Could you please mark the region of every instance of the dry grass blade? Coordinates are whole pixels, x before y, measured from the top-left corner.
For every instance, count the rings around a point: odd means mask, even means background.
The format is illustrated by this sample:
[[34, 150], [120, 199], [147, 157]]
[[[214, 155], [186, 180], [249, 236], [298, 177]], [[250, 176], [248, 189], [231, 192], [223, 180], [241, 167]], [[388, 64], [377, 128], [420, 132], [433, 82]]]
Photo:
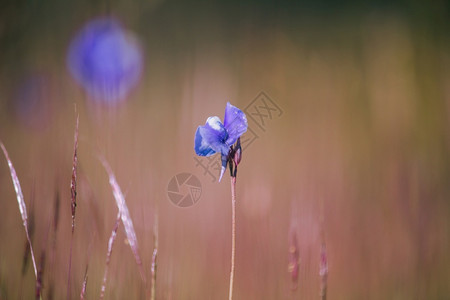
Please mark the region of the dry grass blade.
[[288, 267], [288, 272], [290, 273], [292, 284], [291, 289], [292, 291], [296, 290], [298, 286], [298, 282], [300, 263], [300, 256], [298, 243], [297, 236], [295, 229], [291, 228], [289, 236]]
[[40, 263], [39, 268], [37, 275], [35, 291], [35, 298], [38, 299], [42, 299], [41, 295], [42, 293], [42, 281], [44, 270], [45, 263], [45, 259], [46, 255], [45, 256], [45, 251], [46, 250], [42, 251]]
[[325, 221], [324, 206], [324, 202], [323, 197], [320, 201], [320, 220], [319, 218], [321, 228], [320, 232], [321, 242], [320, 259], [319, 268], [319, 274], [321, 279], [320, 286], [320, 296], [321, 300], [326, 300], [327, 296], [327, 290], [328, 268], [328, 262], [326, 245], [325, 240]]
[[87, 274], [88, 270], [88, 266], [86, 266], [86, 269], [84, 279], [82, 286], [82, 288], [80, 294], [80, 300], [84, 300], [85, 298], [86, 291], [87, 285], [87, 281], [88, 277]]
[[158, 245], [158, 215], [156, 212], [155, 217], [155, 222], [153, 230], [155, 231], [153, 232], [154, 238], [154, 248], [152, 256], [151, 275], [152, 276], [151, 281], [151, 300], [155, 300], [156, 298], [156, 283], [157, 265]]
[[[31, 201], [30, 214], [28, 218], [28, 230], [30, 238], [30, 240], [33, 240], [34, 231], [35, 227], [35, 219], [34, 198], [34, 187], [33, 190], [31, 194]], [[26, 239], [24, 245], [24, 251], [22, 265], [22, 274], [21, 272], [22, 280], [25, 275], [28, 265], [29, 258], [30, 254], [30, 244], [28, 243], [28, 239]]]
[[77, 195], [76, 189], [77, 171], [77, 156], [78, 138], [79, 118], [78, 114], [77, 118], [74, 136], [74, 146], [73, 163], [72, 167], [71, 190], [71, 202], [72, 224], [72, 235], [70, 245], [69, 263], [68, 272], [67, 296], [66, 298], [70, 300], [70, 281], [71, 267], [71, 263], [73, 244], [73, 239], [75, 224], [76, 197]]
[[116, 203], [118, 207], [122, 222], [123, 223], [127, 239], [133, 253], [140, 272], [141, 278], [146, 283], [146, 279], [142, 263], [138, 251], [138, 244], [137, 239], [132, 220], [131, 219], [127, 205], [126, 206], [125, 198], [118, 184], [114, 174], [111, 168], [105, 159], [101, 156], [99, 157], [109, 177], [109, 182], [111, 186]]
[[89, 263], [91, 258], [92, 252], [93, 243], [95, 239], [96, 235], [95, 233], [91, 235], [91, 239], [88, 247], [87, 256], [87, 260], [84, 278], [80, 294], [80, 299], [84, 299], [85, 297], [87, 288], [88, 272]]
[[7, 151], [5, 147], [0, 140], [0, 145], [7, 160], [10, 171], [11, 176], [15, 190], [20, 211], [28, 242], [30, 246], [30, 250], [33, 263], [34, 271], [36, 279], [37, 277], [37, 270], [35, 258], [33, 249], [28, 229], [27, 211], [24, 199], [19, 180], [13, 165], [10, 159]]
[[57, 235], [59, 220], [59, 216], [60, 200], [59, 191], [57, 190], [55, 194], [54, 209], [53, 222], [52, 220], [53, 230], [50, 257], [50, 264], [49, 269], [50, 279], [48, 291], [47, 299], [52, 300], [54, 297], [54, 277], [55, 277], [54, 273], [55, 258], [57, 242]]
[[79, 116], [77, 116], [76, 126], [74, 136], [74, 147], [73, 162], [72, 169], [71, 190], [71, 201], [72, 223], [72, 233], [73, 233], [75, 225], [75, 219], [76, 201], [77, 191], [76, 193], [77, 177], [77, 164], [78, 160], [77, 155], [78, 140]]
[[326, 246], [324, 242], [323, 242], [321, 247], [320, 256], [320, 265], [319, 274], [321, 278], [320, 293], [321, 300], [326, 300], [327, 296], [327, 287], [328, 267], [327, 255]]
[[52, 246], [54, 250], [56, 247], [56, 241], [58, 228], [59, 222], [59, 216], [60, 200], [59, 191], [57, 191], [55, 197], [54, 206], [53, 225], [53, 231], [54, 233], [53, 235]]
[[106, 258], [106, 263], [101, 290], [100, 299], [103, 299], [105, 294], [107, 277], [108, 273], [109, 265], [111, 257], [112, 252], [112, 248], [117, 234], [117, 232], [120, 222], [121, 215], [119, 210], [112, 232], [108, 243], [108, 248]]

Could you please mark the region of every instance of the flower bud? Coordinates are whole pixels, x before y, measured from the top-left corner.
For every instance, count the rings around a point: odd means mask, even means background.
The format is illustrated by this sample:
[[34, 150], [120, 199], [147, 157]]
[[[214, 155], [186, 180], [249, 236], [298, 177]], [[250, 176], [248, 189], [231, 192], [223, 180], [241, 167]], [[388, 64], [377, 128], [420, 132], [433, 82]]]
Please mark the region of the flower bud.
[[236, 166], [240, 163], [242, 156], [242, 150], [240, 142], [240, 136], [237, 140], [237, 142], [234, 148], [234, 155], [233, 159]]

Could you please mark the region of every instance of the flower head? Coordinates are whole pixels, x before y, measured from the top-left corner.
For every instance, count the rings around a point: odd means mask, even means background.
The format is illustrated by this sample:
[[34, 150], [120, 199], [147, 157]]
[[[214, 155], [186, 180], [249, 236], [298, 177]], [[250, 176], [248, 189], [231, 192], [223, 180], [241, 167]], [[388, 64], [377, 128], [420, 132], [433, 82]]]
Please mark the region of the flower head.
[[77, 81], [95, 101], [111, 105], [123, 100], [138, 82], [142, 71], [143, 61], [143, 57], [137, 39], [129, 32], [122, 27], [120, 23], [113, 18], [98, 18], [88, 23], [78, 34], [73, 40], [69, 48], [67, 60], [68, 66], [73, 76]]
[[202, 156], [209, 156], [217, 153], [221, 153], [222, 163], [222, 168], [219, 180], [220, 181], [226, 168], [227, 163], [229, 159], [229, 154], [233, 144], [237, 141], [240, 136], [247, 131], [248, 125], [246, 115], [238, 108], [232, 105], [228, 101], [225, 111], [224, 120], [223, 124], [218, 116], [208, 117], [205, 125], [198, 127], [195, 136], [195, 144], [194, 148], [197, 155]]

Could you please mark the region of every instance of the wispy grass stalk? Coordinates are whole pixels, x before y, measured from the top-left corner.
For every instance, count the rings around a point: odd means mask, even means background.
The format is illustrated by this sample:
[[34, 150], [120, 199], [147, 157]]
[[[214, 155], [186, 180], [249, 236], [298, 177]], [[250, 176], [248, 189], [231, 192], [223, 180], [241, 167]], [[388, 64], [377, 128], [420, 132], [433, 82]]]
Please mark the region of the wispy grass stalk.
[[288, 272], [290, 273], [292, 286], [291, 284], [291, 290], [294, 291], [296, 290], [298, 286], [298, 282], [300, 263], [300, 256], [298, 243], [297, 236], [296, 232], [294, 228], [291, 228], [289, 235], [289, 239], [288, 268]]
[[76, 190], [77, 178], [77, 164], [78, 160], [77, 155], [79, 124], [79, 115], [77, 115], [76, 125], [75, 129], [74, 138], [74, 149], [72, 169], [71, 188], [71, 214], [72, 218], [71, 237], [70, 247], [69, 262], [68, 272], [67, 295], [66, 299], [70, 299], [70, 284], [72, 256], [73, 244], [75, 224], [76, 199], [77, 194]]
[[321, 247], [320, 258], [320, 265], [319, 274], [321, 278], [320, 290], [320, 294], [321, 300], [326, 300], [327, 296], [327, 285], [328, 269], [328, 265], [326, 247], [325, 243], [323, 242]]
[[151, 274], [152, 277], [151, 282], [151, 300], [155, 300], [156, 298], [156, 286], [157, 266], [158, 245], [158, 213], [155, 213], [155, 223], [153, 228], [154, 246], [152, 257]]
[[58, 189], [55, 194], [54, 210], [53, 221], [54, 238], [53, 243], [56, 243], [56, 234], [58, 229], [59, 221], [59, 215], [60, 201], [60, 197]]
[[320, 294], [321, 300], [326, 300], [327, 296], [327, 290], [328, 268], [328, 262], [326, 244], [325, 239], [326, 241], [325, 234], [325, 221], [324, 202], [323, 197], [320, 201], [320, 228], [321, 245], [320, 256], [319, 271], [319, 275], [321, 279], [320, 288]]
[[27, 239], [30, 247], [30, 251], [34, 269], [34, 273], [37, 280], [37, 270], [35, 258], [33, 249], [28, 228], [28, 222], [27, 211], [24, 199], [19, 180], [11, 160], [10, 159], [7, 151], [5, 147], [0, 140], [0, 146], [2, 149], [8, 163], [12, 180], [14, 186], [19, 207]]
[[[20, 287], [19, 294], [18, 298], [21, 299], [23, 298], [23, 284], [26, 273], [28, 266], [30, 256], [30, 245], [27, 238], [25, 238], [24, 245], [24, 249], [22, 262], [22, 266], [20, 283]], [[30, 237], [30, 240], [33, 241], [34, 232], [35, 226], [35, 219], [34, 196], [34, 184], [33, 187], [30, 197], [30, 213], [28, 217], [28, 229]]]
[[76, 122], [76, 126], [74, 136], [74, 146], [73, 161], [72, 168], [71, 189], [71, 202], [72, 224], [72, 234], [73, 234], [75, 226], [75, 216], [76, 206], [77, 188], [76, 190], [77, 184], [77, 165], [78, 161], [77, 152], [78, 145], [79, 123], [79, 116], [78, 114]]
[[[50, 261], [50, 273], [53, 274], [54, 272], [54, 268], [57, 240], [57, 234], [59, 222], [59, 218], [60, 198], [59, 191], [57, 190], [55, 194], [54, 209], [52, 226], [53, 224], [53, 230], [51, 250]], [[47, 299], [52, 300], [54, 295], [54, 278], [52, 278], [49, 284], [48, 295]], [[54, 275], [51, 276], [54, 277]]]
[[43, 283], [42, 285], [44, 270], [46, 254], [45, 255], [46, 252], [44, 248], [41, 255], [39, 267], [37, 275], [35, 290], [35, 299], [42, 299], [42, 291]]
[[145, 284], [146, 278], [143, 266], [138, 250], [138, 243], [132, 220], [130, 216], [128, 208], [125, 201], [125, 198], [118, 184], [114, 174], [111, 168], [108, 163], [104, 157], [100, 156], [99, 158], [103, 165], [108, 175], [113, 194], [117, 204], [122, 222], [123, 223], [127, 239], [131, 249], [134, 255], [136, 263], [138, 266], [141, 278]]
[[52, 261], [56, 250], [57, 234], [58, 227], [59, 223], [59, 214], [60, 202], [60, 198], [59, 191], [57, 191], [55, 195], [54, 207], [53, 218], [53, 223], [52, 221], [53, 229], [52, 248]]
[[121, 215], [120, 211], [119, 211], [110, 237], [108, 242], [108, 246], [106, 258], [106, 262], [104, 274], [101, 288], [100, 299], [103, 299], [104, 297], [105, 292], [106, 288], [106, 284], [108, 273], [110, 261], [111, 259], [112, 249], [117, 233], [118, 228], [120, 223]]
[[88, 274], [87, 276], [88, 272], [88, 266], [87, 264], [85, 274], [81, 290], [80, 295], [80, 300], [84, 300], [85, 298], [86, 290], [87, 286]]
[[93, 242], [95, 239], [96, 235], [95, 233], [91, 235], [91, 239], [88, 247], [87, 256], [87, 260], [84, 278], [81, 289], [80, 295], [80, 299], [84, 299], [86, 294], [87, 285], [88, 275], [88, 270], [89, 264], [91, 257], [92, 252]]
[[[30, 214], [28, 218], [28, 229], [31, 241], [32, 240], [33, 240], [34, 231], [35, 227], [35, 218], [34, 197], [34, 186], [33, 188], [30, 199], [31, 199], [30, 210]], [[27, 239], [26, 238], [24, 245], [24, 249], [22, 265], [22, 272], [21, 274], [22, 280], [25, 275], [28, 265], [30, 254], [30, 244], [29, 244]]]

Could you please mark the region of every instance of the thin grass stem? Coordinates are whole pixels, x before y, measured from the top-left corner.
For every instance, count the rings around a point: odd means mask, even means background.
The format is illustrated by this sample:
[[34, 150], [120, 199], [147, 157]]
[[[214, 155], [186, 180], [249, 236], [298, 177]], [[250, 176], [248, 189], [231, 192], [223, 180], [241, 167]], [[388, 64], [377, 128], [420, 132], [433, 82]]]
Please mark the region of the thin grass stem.
[[111, 258], [112, 250], [117, 233], [121, 218], [121, 215], [120, 210], [118, 214], [117, 213], [116, 221], [113, 228], [108, 244], [108, 248], [106, 258], [106, 262], [104, 274], [101, 288], [100, 299], [103, 299], [105, 294], [107, 277], [108, 275], [109, 266]]
[[146, 278], [141, 258], [140, 257], [138, 249], [138, 243], [136, 233], [134, 229], [133, 223], [123, 194], [112, 170], [105, 158], [102, 156], [98, 156], [105, 169], [107, 173], [109, 178], [109, 182], [118, 208], [127, 238], [130, 247], [134, 255], [135, 259], [137, 265], [143, 282], [146, 283]]
[[79, 114], [77, 117], [75, 130], [74, 137], [74, 143], [73, 162], [72, 166], [71, 189], [71, 214], [72, 218], [71, 235], [70, 249], [69, 260], [68, 274], [67, 287], [67, 292], [66, 299], [70, 300], [70, 282], [71, 274], [72, 256], [72, 252], [74, 235], [75, 221], [76, 199], [77, 193], [76, 189], [77, 181], [77, 164], [78, 160], [77, 155], [78, 142], [79, 122]]
[[87, 286], [88, 274], [87, 276], [88, 266], [86, 266], [86, 269], [84, 279], [81, 290], [80, 295], [80, 300], [84, 300], [85, 298]]
[[26, 235], [30, 248], [30, 249], [34, 270], [36, 280], [38, 275], [34, 253], [32, 245], [28, 228], [28, 220], [26, 207], [24, 199], [19, 180], [14, 167], [6, 149], [2, 142], [0, 140], [0, 145], [7, 160], [10, 171], [11, 176], [15, 190], [18, 203]]
[[153, 230], [154, 230], [154, 247], [152, 256], [151, 275], [152, 276], [151, 281], [151, 300], [155, 300], [156, 298], [156, 286], [157, 266], [158, 245], [158, 213], [155, 213], [155, 222]]
[[229, 290], [229, 300], [231, 300], [233, 295], [233, 287], [235, 268], [236, 236], [236, 177], [231, 177], [231, 181], [232, 211], [232, 240], [231, 261], [230, 281]]

